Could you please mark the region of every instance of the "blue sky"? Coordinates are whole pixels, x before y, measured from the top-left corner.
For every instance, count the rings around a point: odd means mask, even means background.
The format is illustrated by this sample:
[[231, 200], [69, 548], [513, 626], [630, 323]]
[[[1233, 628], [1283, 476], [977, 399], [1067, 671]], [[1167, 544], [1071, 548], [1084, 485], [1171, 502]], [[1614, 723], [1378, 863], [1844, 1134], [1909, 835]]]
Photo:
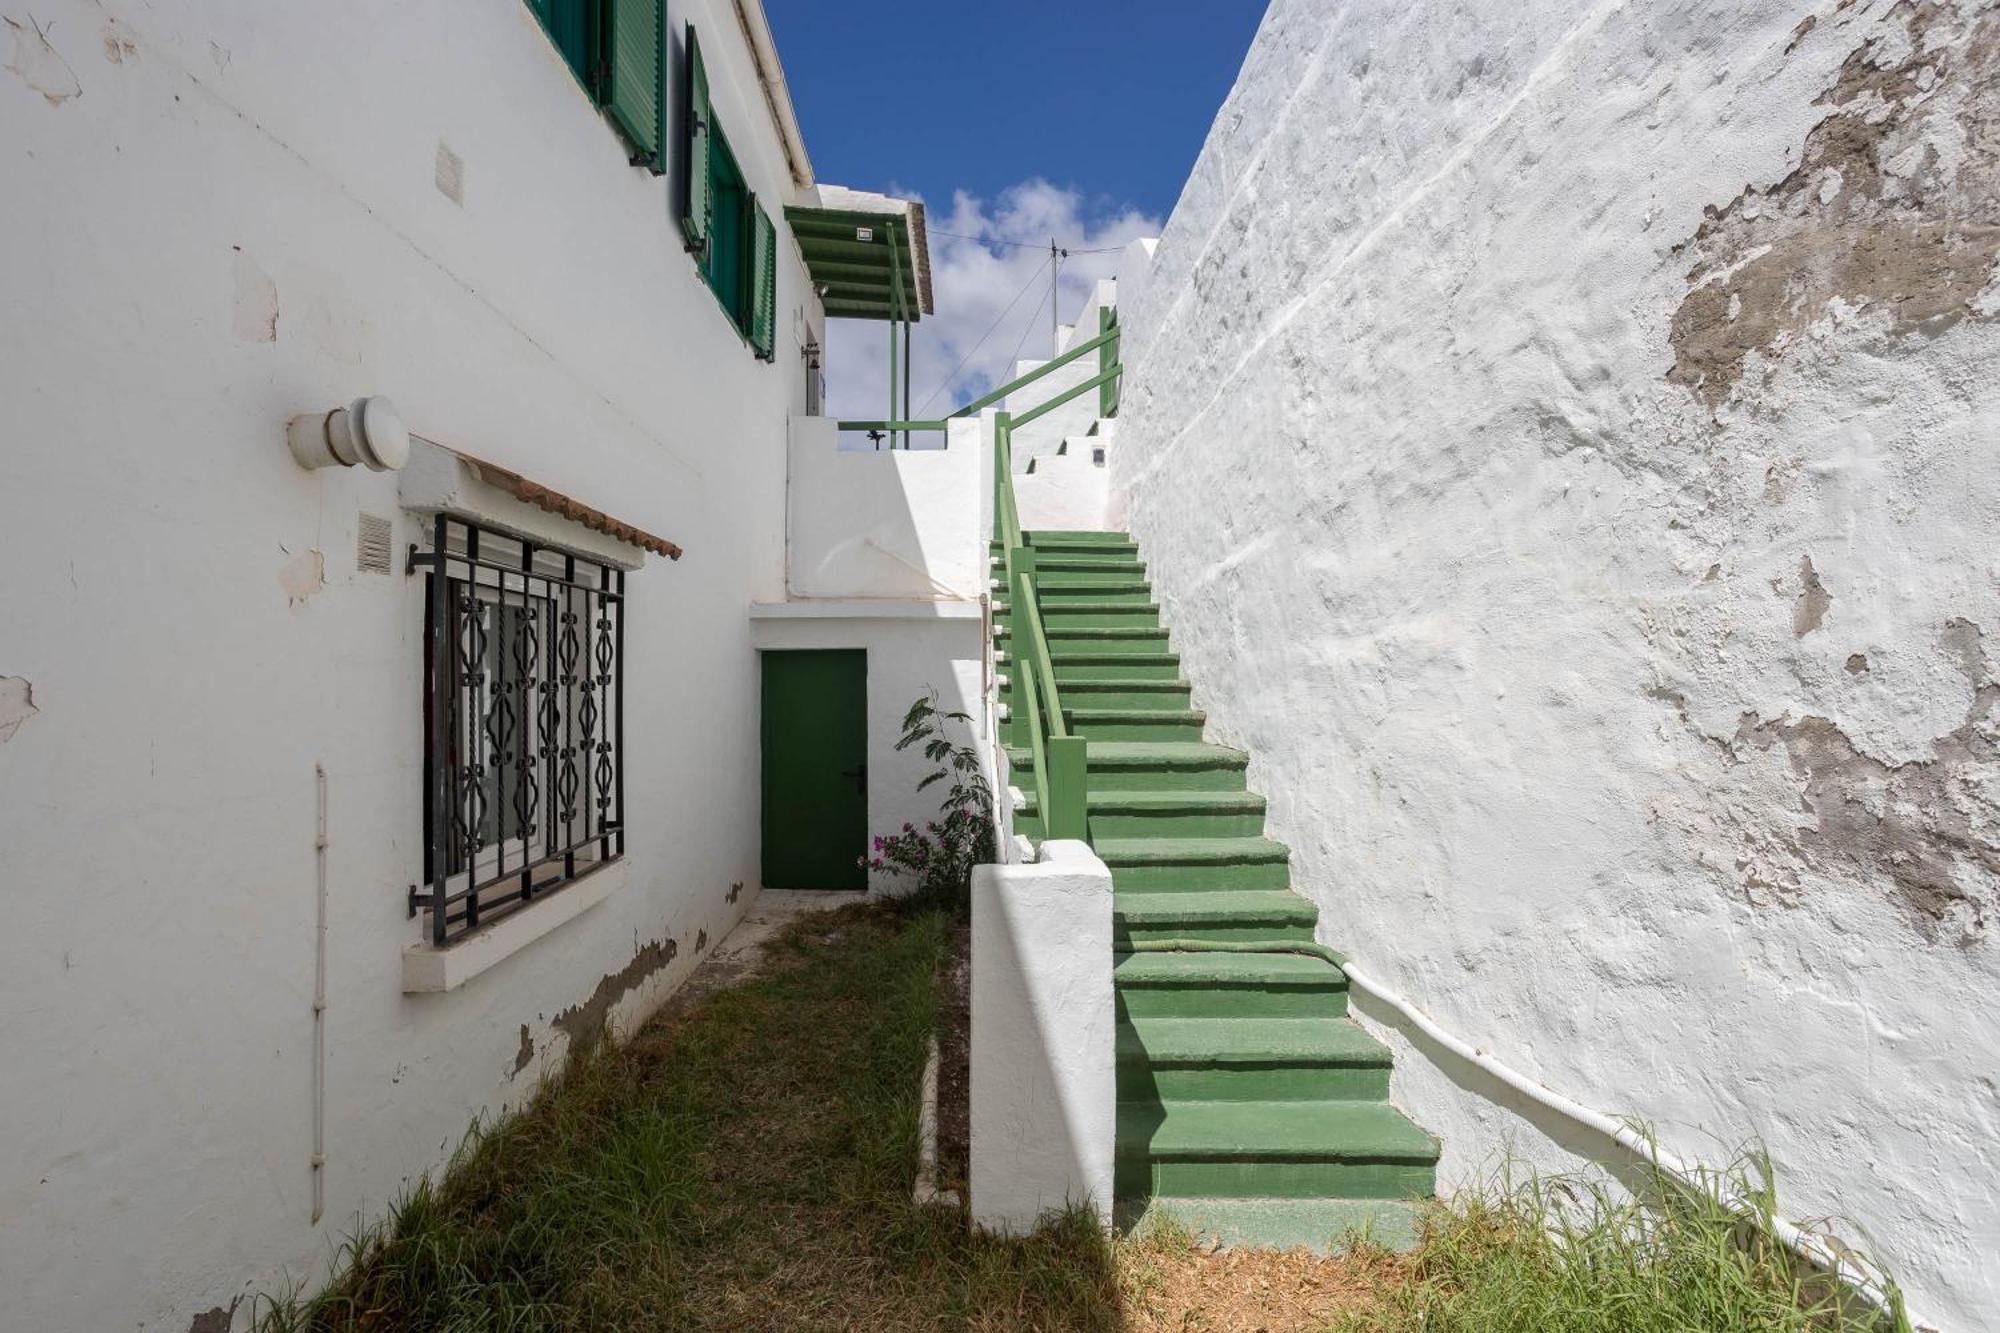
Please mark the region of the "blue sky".
[[1259, 0], [1034, 0], [1006, 4], [971, 0], [883, 0], [866, 6], [829, 0], [764, 0], [811, 156], [820, 178], [871, 190], [903, 185], [939, 201], [962, 189], [987, 198], [1032, 177], [1079, 189], [1105, 207], [1129, 206], [1162, 218], [1168, 214], [1263, 14]]
[[[1049, 236], [1080, 249], [1120, 246], [1136, 237], [1159, 234], [1264, 13], [1261, 0], [1014, 0], [883, 0], [863, 6], [829, 0], [764, 0], [816, 175], [823, 181], [920, 197], [927, 204], [937, 313], [918, 324], [913, 342], [914, 415], [941, 413], [1011, 375], [1015, 360], [1050, 354], [1047, 252]], [[876, 417], [886, 410], [886, 338], [878, 324], [835, 320], [828, 329], [828, 407], [834, 415]], [[1057, 297], [1064, 319], [1070, 318], [1094, 280], [1113, 271], [1115, 253], [1066, 260]]]

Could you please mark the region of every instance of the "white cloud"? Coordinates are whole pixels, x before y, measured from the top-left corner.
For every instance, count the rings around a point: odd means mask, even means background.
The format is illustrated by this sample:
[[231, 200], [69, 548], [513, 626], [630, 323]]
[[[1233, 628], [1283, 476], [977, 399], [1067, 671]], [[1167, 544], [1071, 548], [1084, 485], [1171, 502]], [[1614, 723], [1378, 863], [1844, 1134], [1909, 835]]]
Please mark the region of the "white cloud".
[[[938, 417], [1012, 377], [1015, 358], [1046, 358], [1052, 351], [1048, 290], [1049, 238], [1072, 252], [1060, 265], [1059, 310], [1064, 321], [1074, 318], [1094, 281], [1114, 274], [1119, 249], [1134, 238], [1159, 235], [1161, 221], [1134, 210], [1093, 211], [1084, 195], [1035, 178], [1007, 188], [992, 203], [959, 191], [948, 211], [927, 208], [935, 313], [916, 324], [912, 336], [912, 412], [917, 418]], [[836, 417], [879, 419], [888, 407], [889, 335], [885, 324], [873, 321], [829, 320], [826, 352], [827, 412]]]

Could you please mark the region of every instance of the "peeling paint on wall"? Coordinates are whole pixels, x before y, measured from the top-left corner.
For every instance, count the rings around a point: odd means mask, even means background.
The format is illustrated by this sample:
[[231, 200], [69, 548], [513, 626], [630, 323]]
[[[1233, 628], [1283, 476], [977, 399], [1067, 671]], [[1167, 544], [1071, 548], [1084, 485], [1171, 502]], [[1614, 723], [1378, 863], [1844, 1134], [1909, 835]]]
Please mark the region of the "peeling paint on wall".
[[1738, 762], [1745, 746], [1764, 752], [1781, 744], [1801, 787], [1802, 808], [1814, 822], [1798, 831], [1792, 852], [1806, 865], [1824, 871], [1845, 871], [1891, 888], [1923, 936], [1933, 942], [1955, 933], [1958, 943], [1970, 943], [1985, 935], [1988, 907], [2000, 906], [2000, 805], [1980, 781], [2000, 760], [2000, 745], [1993, 734], [2000, 687], [1990, 676], [1979, 626], [1959, 618], [1946, 624], [1940, 643], [1965, 673], [1972, 690], [1962, 724], [1933, 741], [1933, 758], [1891, 765], [1862, 751], [1839, 724], [1823, 716], [1768, 720], [1747, 712], [1723, 750]]
[[107, 60], [115, 64], [122, 64], [131, 59], [136, 59], [139, 49], [135, 41], [128, 35], [129, 31], [115, 19], [110, 19], [102, 37], [104, 53]]
[[677, 942], [670, 937], [654, 941], [639, 948], [626, 966], [603, 977], [589, 999], [557, 1014], [551, 1025], [568, 1037], [570, 1059], [592, 1051], [601, 1039], [613, 1008], [623, 997], [674, 960], [678, 952]]
[[1801, 638], [1820, 628], [1832, 600], [1814, 566], [1810, 554], [1802, 558], [1800, 568], [1800, 590], [1794, 605], [1793, 618], [1793, 633], [1795, 638]]
[[[1691, 242], [1690, 290], [1672, 319], [1670, 382], [1688, 387], [1713, 409], [1738, 388], [1753, 360], [1776, 361], [1817, 323], [1876, 316], [1890, 337], [1941, 332], [1963, 319], [1992, 317], [1978, 302], [2000, 255], [2000, 9], [1965, 20], [1944, 0], [1901, 0], [1881, 29], [1853, 48], [1834, 83], [1815, 102], [1834, 109], [1808, 133], [1800, 165], [1773, 186], [1749, 188], [1720, 210], [1711, 209]], [[1802, 24], [1795, 46], [1815, 31]]]
[[81, 85], [73, 69], [50, 42], [48, 36], [49, 28], [37, 23], [31, 16], [22, 21], [0, 15], [12, 38], [12, 48], [6, 67], [54, 106], [82, 95]]
[[234, 1313], [242, 1297], [235, 1297], [226, 1307], [218, 1306], [194, 1316], [189, 1328], [189, 1333], [230, 1333]]
[[10, 740], [23, 723], [40, 711], [33, 701], [33, 684], [25, 678], [16, 676], [0, 677], [0, 744]]
[[316, 549], [309, 549], [290, 556], [280, 567], [278, 579], [291, 604], [296, 605], [305, 601], [322, 590], [324, 586], [324, 560], [322, 552]]
[[240, 341], [276, 343], [279, 314], [278, 294], [274, 281], [238, 246], [232, 268], [234, 290], [232, 310], [232, 332]]

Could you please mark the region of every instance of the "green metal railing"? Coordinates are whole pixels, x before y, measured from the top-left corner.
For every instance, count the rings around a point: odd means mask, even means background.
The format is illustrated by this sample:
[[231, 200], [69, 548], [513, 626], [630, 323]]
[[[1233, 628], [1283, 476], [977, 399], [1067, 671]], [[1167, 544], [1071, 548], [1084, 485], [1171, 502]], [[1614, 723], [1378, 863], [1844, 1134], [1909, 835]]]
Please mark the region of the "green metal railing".
[[[1119, 338], [1115, 310], [1101, 308], [1099, 335], [1064, 352], [1057, 357], [953, 411], [948, 417], [939, 419], [840, 420], [836, 425], [841, 432], [860, 431], [886, 435], [893, 449], [900, 437], [906, 449], [909, 433], [944, 431], [951, 420], [971, 417], [1064, 366], [1092, 352], [1098, 353], [1099, 374], [1012, 420], [1018, 428], [1092, 390], [1099, 394], [1099, 416], [1115, 416], [1117, 408], [1117, 384], [1122, 372], [1118, 357]], [[907, 401], [907, 374], [904, 393]]]
[[1099, 374], [1022, 413], [995, 413], [994, 534], [999, 545], [1002, 579], [1011, 615], [1009, 677], [1014, 691], [1008, 725], [1008, 741], [1029, 751], [1046, 839], [1087, 839], [1088, 751], [1086, 739], [1071, 734], [1056, 678], [1040, 609], [1035, 552], [1023, 538], [1012, 477], [1012, 432], [1084, 394], [1097, 391], [1101, 407], [1107, 387], [1114, 391], [1123, 370], [1117, 359], [1116, 318], [1101, 321], [1103, 332], [952, 414], [956, 417], [971, 415], [1089, 353], [1099, 352]]

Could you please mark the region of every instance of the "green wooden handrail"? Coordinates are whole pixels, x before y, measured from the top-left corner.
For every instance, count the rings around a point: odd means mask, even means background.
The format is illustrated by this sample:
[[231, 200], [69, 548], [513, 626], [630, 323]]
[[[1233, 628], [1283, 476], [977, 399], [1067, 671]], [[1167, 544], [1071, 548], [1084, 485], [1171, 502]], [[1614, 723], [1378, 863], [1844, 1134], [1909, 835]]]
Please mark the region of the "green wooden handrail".
[[1052, 372], [1116, 339], [1117, 331], [1113, 328], [1084, 343], [1080, 344], [953, 412], [952, 417], [971, 416]]
[[[840, 431], [877, 431], [896, 432], [945, 430], [950, 420], [971, 416], [1093, 351], [1102, 351], [1099, 364], [1105, 367], [1098, 376], [1015, 418], [1015, 426], [1025, 424], [1091, 390], [1108, 388], [1123, 373], [1116, 357], [1120, 334], [1112, 312], [1100, 312], [1112, 316], [1101, 333], [958, 409], [945, 419], [904, 420], [841, 420], [836, 424]], [[1100, 401], [1115, 405], [1115, 396], [1101, 395]]]
[[1013, 425], [1017, 428], [1038, 419], [1042, 416], [1086, 393], [1098, 390], [1122, 376], [1122, 367], [1114, 364], [1111, 368], [1090, 379], [1074, 386], [1034, 408], [1013, 417]]
[[942, 419], [925, 420], [841, 420], [836, 423], [839, 431], [880, 431], [895, 432], [940, 431], [946, 429], [948, 422]]
[[1015, 711], [1011, 719], [1011, 740], [1028, 748], [1042, 810], [1045, 838], [1087, 840], [1088, 746], [1084, 738], [1071, 735], [1055, 675], [1039, 604], [1035, 552], [1023, 539], [1011, 474], [1012, 415], [1003, 411], [995, 417], [994, 529], [1001, 548], [1002, 581], [1012, 618], [1010, 641]]

